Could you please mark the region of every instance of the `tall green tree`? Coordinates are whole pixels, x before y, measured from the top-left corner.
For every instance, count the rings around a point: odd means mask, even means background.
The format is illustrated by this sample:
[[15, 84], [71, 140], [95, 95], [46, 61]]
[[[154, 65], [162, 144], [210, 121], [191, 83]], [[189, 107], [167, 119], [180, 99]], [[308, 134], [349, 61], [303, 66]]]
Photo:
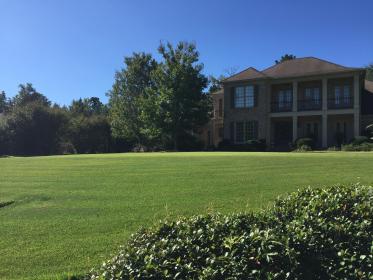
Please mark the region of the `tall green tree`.
[[208, 79], [202, 74], [203, 66], [199, 61], [199, 54], [194, 44], [186, 42], [179, 42], [175, 48], [169, 43], [160, 45], [158, 50], [163, 59], [154, 75], [155, 85], [158, 98], [156, 106], [158, 110], [157, 116], [161, 122], [161, 131], [165, 141], [171, 144], [174, 150], [182, 148], [184, 140], [190, 138], [196, 130], [208, 122], [211, 109], [211, 102], [208, 95], [204, 93], [208, 83]]
[[107, 107], [102, 103], [98, 97], [91, 97], [89, 98], [85, 98], [83, 99], [81, 98], [77, 100], [73, 100], [70, 106], [69, 107], [69, 111], [74, 115], [81, 115], [81, 114], [86, 116], [97, 115], [106, 114], [107, 112]]
[[275, 60], [275, 63], [278, 64], [285, 61], [294, 59], [297, 57], [294, 55], [290, 54], [286, 54], [282, 56], [281, 56], [280, 60]]
[[112, 130], [114, 137], [123, 138], [133, 142], [139, 145], [151, 145], [158, 136], [159, 132], [155, 123], [155, 119], [154, 115], [156, 103], [154, 91], [150, 90], [154, 87], [154, 82], [152, 77], [154, 72], [157, 68], [158, 64], [154, 58], [150, 54], [142, 53], [135, 53], [129, 57], [125, 57], [124, 61], [125, 67], [116, 73], [115, 77], [115, 81], [111, 89], [108, 93], [109, 99], [109, 112]]
[[8, 108], [8, 100], [4, 91], [3, 91], [1, 92], [0, 93], [0, 114], [6, 112]]
[[16, 107], [23, 106], [27, 105], [31, 103], [37, 103], [43, 106], [49, 107], [51, 106], [51, 102], [49, 101], [47, 97], [40, 93], [35, 89], [31, 83], [26, 83], [28, 84], [20, 84], [19, 87], [19, 91], [17, 95], [12, 99], [12, 106]]
[[373, 63], [369, 64], [366, 68], [366, 79], [372, 81], [373, 81]]

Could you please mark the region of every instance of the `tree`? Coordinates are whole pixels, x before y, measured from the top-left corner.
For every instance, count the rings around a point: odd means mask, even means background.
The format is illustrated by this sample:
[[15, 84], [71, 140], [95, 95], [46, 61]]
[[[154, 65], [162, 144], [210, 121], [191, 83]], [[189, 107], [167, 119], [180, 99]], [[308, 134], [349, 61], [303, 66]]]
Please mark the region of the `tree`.
[[107, 113], [107, 107], [102, 103], [98, 97], [90, 97], [92, 98], [87, 98], [75, 100], [74, 99], [69, 107], [69, 111], [74, 115], [78, 115], [82, 114], [86, 116], [105, 114]]
[[67, 138], [79, 154], [80, 153], [104, 153], [109, 152], [111, 140], [111, 134], [110, 125], [108, 120], [106, 116], [102, 115], [93, 115], [88, 117], [83, 115], [79, 115], [72, 119], [69, 125], [68, 136]]
[[217, 78], [211, 75], [210, 74], [208, 81], [209, 79], [209, 88], [208, 92], [211, 93], [215, 92], [222, 89], [222, 82], [226, 77], [223, 75], [221, 75]]
[[369, 64], [366, 68], [366, 79], [372, 81], [373, 81], [373, 63]]
[[29, 155], [43, 155], [56, 154], [62, 139], [68, 119], [65, 112], [60, 109], [58, 109], [47, 107], [38, 102], [33, 102], [25, 106], [16, 106], [7, 117], [7, 130], [9, 134], [10, 144], [9, 148], [12, 154]]
[[157, 68], [158, 64], [150, 54], [140, 53], [135, 53], [129, 57], [125, 57], [124, 61], [125, 67], [121, 70], [116, 72], [114, 84], [108, 94], [109, 98], [109, 113], [113, 135], [118, 138], [126, 139], [139, 145], [150, 145], [154, 143], [154, 139], [158, 137], [159, 133], [155, 125], [155, 119], [154, 115], [156, 103], [154, 92], [150, 89], [154, 87], [154, 82], [152, 76], [154, 72]]
[[167, 45], [161, 44], [158, 50], [163, 59], [154, 76], [156, 92], [159, 97], [156, 106], [158, 110], [157, 116], [161, 122], [161, 127], [162, 135], [166, 145], [172, 143], [173, 149], [185, 148], [180, 145], [185, 140], [191, 137], [196, 130], [208, 122], [211, 109], [211, 103], [208, 95], [202, 92], [207, 87], [208, 79], [202, 74], [203, 64], [199, 64], [199, 54], [194, 44], [185, 42], [179, 42], [175, 48], [169, 43]]
[[290, 54], [286, 54], [282, 56], [280, 60], [275, 60], [275, 63], [278, 64], [285, 61], [294, 59], [297, 57], [294, 55]]
[[27, 105], [31, 103], [37, 103], [43, 106], [50, 107], [51, 103], [46, 96], [36, 91], [36, 89], [32, 86], [31, 82], [26, 84], [20, 84], [19, 86], [19, 90], [18, 94], [14, 97], [11, 103], [15, 107], [23, 106]]
[[3, 91], [1, 92], [0, 93], [0, 114], [1, 114], [7, 111], [9, 106], [9, 104], [8, 100], [4, 91]]

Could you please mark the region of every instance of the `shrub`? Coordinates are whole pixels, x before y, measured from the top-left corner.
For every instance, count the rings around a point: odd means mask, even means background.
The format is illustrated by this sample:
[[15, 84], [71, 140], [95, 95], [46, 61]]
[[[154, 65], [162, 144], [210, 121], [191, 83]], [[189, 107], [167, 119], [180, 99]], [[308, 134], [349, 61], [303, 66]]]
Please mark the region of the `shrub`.
[[373, 151], [373, 143], [363, 143], [359, 145], [350, 144], [346, 145], [342, 145], [342, 148], [340, 148], [344, 151]]
[[336, 186], [329, 188], [307, 188], [282, 199], [278, 199], [273, 207], [259, 213], [224, 215], [216, 214], [182, 219], [172, 222], [164, 222], [154, 229], [144, 229], [135, 234], [116, 256], [104, 264], [101, 268], [87, 276], [88, 279], [268, 279], [373, 279], [373, 191], [372, 187], [357, 185], [345, 186]]
[[369, 137], [365, 136], [358, 136], [354, 138], [351, 143], [353, 145], [360, 145], [366, 143], [371, 143], [371, 141]]
[[311, 138], [298, 138], [295, 142], [295, 147], [298, 149], [303, 146], [307, 146], [311, 148], [312, 150], [315, 146], [315, 143], [313, 139]]
[[304, 146], [301, 146], [298, 148], [293, 151], [295, 152], [305, 152], [312, 151], [312, 148], [311, 147], [307, 145], [302, 145]]

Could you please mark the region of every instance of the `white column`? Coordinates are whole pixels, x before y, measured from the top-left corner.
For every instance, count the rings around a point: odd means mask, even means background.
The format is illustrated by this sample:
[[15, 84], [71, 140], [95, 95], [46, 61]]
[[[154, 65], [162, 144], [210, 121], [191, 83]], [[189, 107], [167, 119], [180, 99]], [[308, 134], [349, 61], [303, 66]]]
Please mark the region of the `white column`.
[[355, 73], [357, 74], [354, 74], [354, 87], [353, 91], [354, 97], [354, 137], [359, 136], [360, 134], [360, 95], [361, 97], [360, 88], [360, 77], [359, 73]]
[[327, 148], [328, 146], [328, 117], [327, 113], [328, 107], [328, 93], [327, 80], [328, 79], [324, 78], [322, 80], [322, 146], [323, 148]]
[[292, 110], [293, 112], [297, 112], [298, 108], [298, 83], [299, 82], [295, 81], [293, 83], [293, 106]]
[[293, 143], [297, 140], [298, 136], [298, 118], [296, 115], [292, 117], [293, 125]]

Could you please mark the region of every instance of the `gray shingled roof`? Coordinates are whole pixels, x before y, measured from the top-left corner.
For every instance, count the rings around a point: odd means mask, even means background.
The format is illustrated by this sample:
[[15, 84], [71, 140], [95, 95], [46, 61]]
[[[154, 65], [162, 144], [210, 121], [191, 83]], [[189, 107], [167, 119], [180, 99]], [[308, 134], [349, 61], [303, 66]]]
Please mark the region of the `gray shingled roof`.
[[230, 82], [244, 80], [248, 80], [266, 78], [281, 78], [302, 76], [322, 74], [333, 73], [346, 72], [350, 71], [363, 70], [362, 68], [345, 67], [337, 64], [320, 59], [312, 57], [305, 57], [303, 58], [297, 58], [292, 60], [288, 60], [272, 66], [262, 71], [259, 71], [251, 67], [243, 71], [224, 80], [224, 82]]

